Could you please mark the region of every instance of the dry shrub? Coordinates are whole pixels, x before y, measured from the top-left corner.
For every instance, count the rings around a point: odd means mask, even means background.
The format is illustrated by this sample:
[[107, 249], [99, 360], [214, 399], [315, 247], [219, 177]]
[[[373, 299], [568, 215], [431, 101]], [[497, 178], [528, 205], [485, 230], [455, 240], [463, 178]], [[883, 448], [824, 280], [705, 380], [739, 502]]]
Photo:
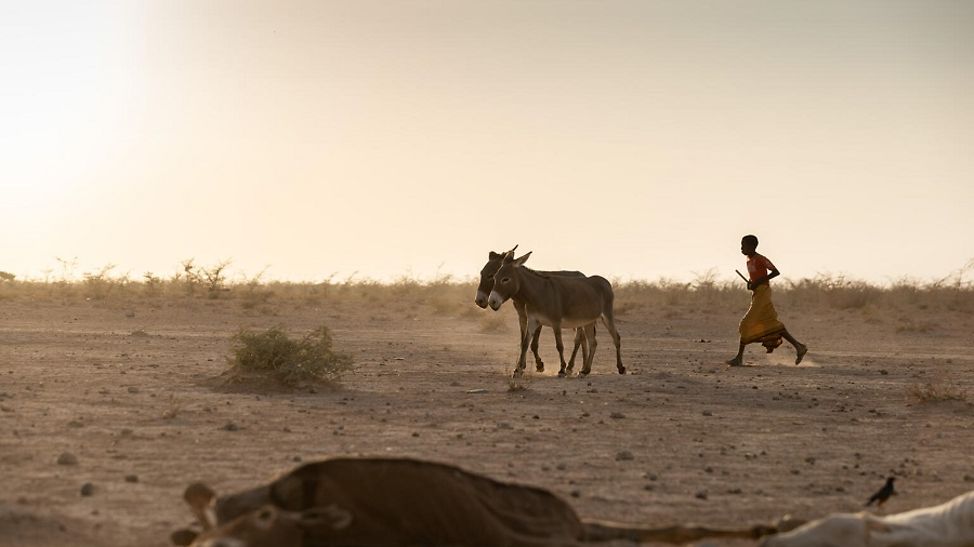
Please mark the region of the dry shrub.
[[932, 332], [936, 327], [935, 323], [928, 321], [918, 321], [908, 318], [902, 320], [896, 328], [896, 333], [907, 333], [926, 334]]
[[907, 387], [908, 396], [921, 403], [952, 401], [966, 401], [967, 395], [965, 391], [942, 382], [937, 381], [923, 384], [913, 384]]
[[232, 367], [231, 371], [246, 376], [258, 375], [271, 378], [286, 386], [295, 386], [310, 382], [320, 382], [337, 383], [343, 373], [351, 369], [351, 358], [347, 355], [333, 351], [332, 340], [329, 330], [326, 326], [321, 326], [299, 339], [291, 339], [282, 328], [277, 327], [261, 332], [241, 331], [233, 337], [234, 346], [228, 359]]
[[183, 409], [183, 405], [175, 399], [175, 395], [171, 393], [168, 402], [168, 406], [162, 415], [162, 418], [166, 420], [173, 420], [181, 413]]
[[480, 330], [484, 333], [500, 333], [508, 331], [508, 322], [503, 314], [490, 313], [483, 316], [480, 322]]
[[529, 390], [529, 385], [527, 381], [522, 377], [517, 376], [513, 376], [508, 379], [508, 392], [512, 393], [521, 392]]

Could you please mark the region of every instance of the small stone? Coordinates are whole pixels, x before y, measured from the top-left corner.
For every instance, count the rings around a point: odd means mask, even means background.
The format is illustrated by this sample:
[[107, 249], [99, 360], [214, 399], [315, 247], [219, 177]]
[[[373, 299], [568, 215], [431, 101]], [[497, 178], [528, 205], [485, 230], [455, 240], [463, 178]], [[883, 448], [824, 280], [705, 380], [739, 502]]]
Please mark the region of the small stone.
[[133, 474], [129, 474], [124, 477], [125, 482], [132, 483], [137, 483], [139, 482], [139, 478], [137, 475]]
[[139, 388], [134, 386], [131, 386], [127, 388], [128, 393], [135, 394], [139, 393]]
[[970, 475], [968, 474], [963, 477], [964, 482], [974, 482], [974, 475]]
[[573, 490], [570, 492], [570, 496], [574, 498], [579, 498], [581, 494], [579, 490]]
[[238, 425], [233, 422], [228, 422], [220, 429], [227, 431], [237, 431], [241, 428]]
[[68, 452], [63, 452], [57, 459], [57, 464], [62, 465], [78, 465], [78, 460], [76, 456]]
[[634, 460], [634, 456], [631, 452], [627, 450], [623, 450], [618, 452], [615, 457], [615, 461], [629, 461]]
[[708, 495], [707, 491], [703, 490], [704, 491], [699, 491], [695, 494], [695, 498], [703, 500], [707, 500], [708, 499]]
[[610, 414], [610, 418], [615, 419], [624, 419], [626, 415], [620, 412], [613, 412]]
[[81, 496], [86, 497], [92, 496], [94, 494], [95, 488], [92, 483], [88, 482], [83, 484], [80, 490]]
[[702, 412], [703, 417], [704, 416], [708, 416], [708, 417], [713, 415], [711, 411], [707, 410], [706, 410]]

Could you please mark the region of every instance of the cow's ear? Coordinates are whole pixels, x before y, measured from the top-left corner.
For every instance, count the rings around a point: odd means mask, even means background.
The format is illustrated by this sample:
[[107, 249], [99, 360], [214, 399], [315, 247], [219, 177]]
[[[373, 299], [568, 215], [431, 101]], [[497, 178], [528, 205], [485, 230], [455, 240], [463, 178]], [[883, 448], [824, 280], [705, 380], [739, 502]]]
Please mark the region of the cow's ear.
[[215, 527], [217, 523], [213, 508], [216, 496], [215, 492], [206, 485], [202, 483], [192, 483], [184, 492], [184, 499], [190, 507], [194, 515], [205, 531]]
[[326, 506], [321, 506], [306, 510], [301, 513], [299, 521], [300, 525], [305, 528], [313, 528], [325, 526], [334, 530], [341, 530], [348, 527], [352, 523], [353, 517], [351, 512], [334, 504]]
[[183, 529], [175, 531], [171, 534], [170, 538], [173, 544], [179, 546], [187, 546], [193, 543], [199, 535], [197, 532], [187, 529]]

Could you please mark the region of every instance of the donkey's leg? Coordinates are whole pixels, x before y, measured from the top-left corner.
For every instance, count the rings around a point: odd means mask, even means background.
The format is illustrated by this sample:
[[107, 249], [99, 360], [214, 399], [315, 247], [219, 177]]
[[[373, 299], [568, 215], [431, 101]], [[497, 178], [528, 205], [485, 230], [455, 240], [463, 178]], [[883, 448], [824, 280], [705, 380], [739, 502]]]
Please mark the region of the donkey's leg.
[[602, 318], [613, 339], [616, 350], [617, 362], [617, 367], [619, 374], [625, 374], [626, 369], [622, 362], [621, 355], [621, 338], [615, 326], [612, 308], [610, 307], [603, 313]]
[[531, 349], [534, 355], [536, 366], [536, 371], [540, 373], [540, 372], [544, 372], [544, 364], [539, 354], [539, 339], [542, 328], [540, 324], [534, 332], [533, 332], [531, 344]]
[[566, 372], [566, 368], [567, 364], [564, 357], [564, 348], [560, 323], [554, 323], [552, 326], [555, 336], [556, 346], [559, 356], [560, 363], [559, 376], [564, 376]]
[[573, 350], [567, 366], [566, 374], [570, 375], [572, 373], [577, 353], [580, 347], [582, 348], [583, 364], [587, 356], [587, 346], [582, 328], [576, 328], [575, 331]]
[[581, 375], [586, 375], [590, 373], [592, 364], [594, 360], [595, 351], [597, 347], [597, 342], [595, 334], [595, 323], [590, 324], [585, 326], [583, 331], [588, 342], [588, 353], [587, 357], [584, 361], [582, 370], [580, 372]]
[[514, 372], [515, 377], [520, 376], [523, 374], [526, 367], [526, 355], [532, 335], [539, 327], [539, 322], [533, 318], [529, 317], [528, 316], [526, 328], [521, 340], [520, 354], [517, 365]]
[[519, 338], [520, 348], [520, 357], [516, 365], [514, 373], [515, 376], [522, 374], [526, 366], [525, 362], [526, 344], [526, 338], [528, 335], [528, 318], [525, 306], [523, 302], [512, 301], [518, 314], [519, 326], [520, 334]]

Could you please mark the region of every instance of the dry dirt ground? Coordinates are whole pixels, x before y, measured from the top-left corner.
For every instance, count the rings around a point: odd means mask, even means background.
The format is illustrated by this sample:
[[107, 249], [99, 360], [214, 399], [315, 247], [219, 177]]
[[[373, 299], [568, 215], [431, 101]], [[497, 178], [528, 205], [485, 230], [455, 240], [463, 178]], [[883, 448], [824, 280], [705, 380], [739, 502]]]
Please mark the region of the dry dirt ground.
[[[970, 313], [911, 309], [886, 310], [779, 307], [786, 325], [812, 348], [805, 363], [795, 368], [793, 350], [786, 346], [769, 356], [751, 348], [746, 356], [752, 366], [732, 369], [721, 364], [735, 352], [737, 321], [746, 306], [714, 310], [672, 302], [670, 306], [627, 305], [618, 318], [628, 376], [616, 375], [610, 339], [604, 329], [591, 377], [558, 379], [553, 336], [545, 330], [541, 341], [548, 372], [528, 374], [520, 389], [511, 389], [508, 378], [516, 353], [516, 318], [508, 303], [494, 325], [472, 300], [449, 312], [434, 307], [359, 300], [273, 302], [248, 309], [233, 299], [111, 301], [6, 299], [0, 306], [0, 545], [164, 546], [170, 532], [192, 520], [179, 497], [189, 481], [204, 480], [222, 493], [253, 485], [302, 462], [337, 455], [410, 456], [448, 462], [500, 479], [543, 486], [568, 499], [582, 516], [655, 526], [692, 521], [726, 528], [771, 521], [785, 513], [808, 518], [834, 511], [856, 511], [889, 473], [897, 476], [900, 493], [885, 508], [892, 512], [940, 502], [974, 488], [974, 319]], [[356, 368], [337, 390], [286, 392], [221, 389], [214, 379], [224, 371], [231, 337], [240, 327], [263, 328], [280, 325], [297, 335], [323, 323], [331, 327], [337, 348], [353, 356]], [[962, 399], [920, 401], [909, 389], [926, 384]], [[75, 465], [58, 464], [60, 454], [76, 456]], [[90, 496], [80, 495], [86, 482], [94, 487]]]

